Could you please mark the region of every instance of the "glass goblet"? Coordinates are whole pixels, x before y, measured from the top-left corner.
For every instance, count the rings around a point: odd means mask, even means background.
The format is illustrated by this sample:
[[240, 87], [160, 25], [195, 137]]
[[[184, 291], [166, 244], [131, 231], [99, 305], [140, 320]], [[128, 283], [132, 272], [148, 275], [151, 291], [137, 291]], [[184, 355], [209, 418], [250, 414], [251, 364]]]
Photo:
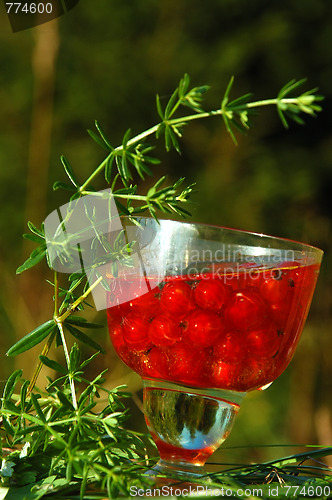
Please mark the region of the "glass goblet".
[[284, 239], [220, 227], [166, 220], [143, 218], [123, 219], [123, 229], [115, 236], [125, 244], [128, 252], [118, 264], [117, 275], [110, 273], [107, 313], [110, 338], [117, 353], [123, 362], [142, 377], [145, 420], [160, 454], [155, 470], [163, 473], [176, 472], [179, 477], [195, 477], [204, 474], [204, 465], [208, 457], [219, 447], [229, 434], [243, 398], [250, 391], [267, 387], [285, 370], [293, 356], [307, 316], [318, 275], [323, 252], [315, 247]]

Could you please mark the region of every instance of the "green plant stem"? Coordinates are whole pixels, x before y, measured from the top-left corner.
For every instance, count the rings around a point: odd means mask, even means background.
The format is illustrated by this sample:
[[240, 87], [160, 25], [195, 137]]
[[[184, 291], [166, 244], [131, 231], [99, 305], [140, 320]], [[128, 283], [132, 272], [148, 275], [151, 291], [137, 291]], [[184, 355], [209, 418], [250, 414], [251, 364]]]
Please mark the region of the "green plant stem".
[[64, 333], [63, 325], [61, 322], [57, 321], [58, 330], [59, 330], [62, 342], [66, 360], [68, 371], [69, 381], [72, 400], [73, 405], [76, 411], [78, 408], [76, 394], [75, 386], [71, 371], [71, 366], [68, 348], [67, 346], [66, 339]]
[[84, 301], [98, 284], [102, 281], [102, 277], [99, 277], [84, 293], [73, 302], [68, 310], [60, 316], [56, 316], [54, 319], [59, 325], [59, 323], [63, 324], [63, 323], [68, 316]]
[[54, 271], [54, 316], [57, 316], [59, 313], [59, 284], [58, 275], [57, 271]]
[[[85, 300], [92, 291], [100, 282], [102, 278], [98, 278], [95, 283], [89, 287], [84, 294], [81, 295], [71, 306], [67, 311], [60, 316], [58, 316], [59, 292], [59, 286], [58, 275], [56, 271], [54, 273], [54, 280], [55, 294], [54, 298], [55, 304], [54, 310], [55, 310], [54, 316], [54, 320], [56, 321], [59, 331], [63, 333], [63, 323], [68, 316], [76, 309], [79, 304]], [[30, 381], [27, 391], [28, 396], [32, 392], [34, 388], [40, 373], [43, 366], [42, 360], [41, 362], [40, 359]], [[45, 344], [41, 353], [42, 356], [47, 356], [55, 338], [57, 331], [56, 333], [56, 329], [48, 338]], [[75, 397], [76, 400], [76, 394]]]
[[[92, 291], [101, 281], [103, 277], [100, 277], [75, 301], [67, 311], [60, 316], [55, 315], [54, 319], [57, 324], [61, 337], [67, 365], [69, 372], [69, 380], [73, 406], [77, 410], [78, 406], [77, 403], [75, 387], [74, 381], [71, 375], [70, 366], [70, 359], [65, 337], [63, 328], [63, 324], [65, 320], [77, 307], [81, 303], [85, 300]], [[55, 280], [55, 284], [58, 282]]]
[[[33, 390], [38, 378], [43, 365], [42, 361], [39, 360], [39, 361], [30, 381], [29, 385], [27, 389], [27, 395], [31, 394]], [[48, 338], [45, 344], [41, 353], [42, 356], [47, 356], [51, 347], [53, 342], [56, 335], [56, 329]]]
[[[103, 161], [97, 168], [79, 188], [79, 191], [82, 195], [86, 188], [98, 174], [102, 172], [106, 166], [109, 160], [113, 153], [112, 151]], [[154, 134], [157, 130], [160, 124], [158, 124], [139, 134], [133, 138], [128, 141], [127, 145], [129, 146], [139, 141], [143, 140], [147, 137]], [[121, 151], [123, 148], [122, 144], [114, 149], [114, 151]]]
[[[275, 105], [277, 106], [281, 104], [291, 105], [295, 105], [298, 104], [300, 98], [296, 97], [298, 98], [281, 98], [283, 99], [275, 98], [262, 100], [251, 103], [248, 103], [242, 106], [239, 107], [242, 109], [248, 108], [253, 108], [265, 106]], [[235, 107], [234, 107], [234, 109], [239, 109]]]
[[[130, 139], [127, 144], [129, 146], [144, 140], [148, 137], [156, 133], [161, 125], [163, 124], [172, 126], [186, 123], [215, 116], [221, 116], [226, 113], [229, 113], [236, 110], [237, 111], [272, 105], [279, 106], [283, 104], [288, 106], [291, 105], [298, 105], [301, 98], [276, 98], [261, 100], [253, 102], [242, 104], [233, 108], [222, 108], [215, 110], [187, 115], [182, 117], [169, 119], [162, 121], [143, 132]], [[114, 153], [123, 149], [122, 144], [113, 150], [100, 164], [97, 168], [79, 188], [79, 192], [82, 194], [87, 194], [86, 189], [98, 174], [102, 172], [110, 159]], [[137, 197], [136, 199], [142, 199]]]
[[[54, 316], [56, 317], [58, 313], [59, 293], [59, 286], [58, 273], [54, 270]], [[30, 381], [29, 385], [27, 389], [28, 396], [33, 390], [38, 378], [43, 365], [42, 361], [39, 361]], [[56, 331], [54, 331], [49, 337], [42, 350], [41, 355], [47, 356], [51, 347], [53, 342], [56, 335]]]
[[[144, 195], [126, 194], [119, 194], [115, 193], [113, 194], [114, 198], [127, 199], [138, 201], [142, 201], [147, 202], [149, 198], [149, 197]], [[88, 191], [85, 191], [81, 194], [87, 194], [85, 195], [92, 194]], [[181, 199], [181, 197], [179, 196], [174, 198], [176, 199], [174, 200], [180, 201]]]
[[64, 333], [63, 323], [58, 316], [59, 312], [59, 308], [58, 304], [59, 300], [59, 284], [57, 272], [55, 270], [54, 275], [54, 287], [55, 291], [54, 300], [55, 304], [54, 311], [54, 318], [57, 324], [58, 329], [60, 333], [61, 338], [65, 355], [67, 365], [69, 374], [69, 381], [73, 405], [76, 410], [78, 409], [77, 403], [75, 387], [74, 381], [72, 377], [70, 363], [70, 359], [67, 345]]

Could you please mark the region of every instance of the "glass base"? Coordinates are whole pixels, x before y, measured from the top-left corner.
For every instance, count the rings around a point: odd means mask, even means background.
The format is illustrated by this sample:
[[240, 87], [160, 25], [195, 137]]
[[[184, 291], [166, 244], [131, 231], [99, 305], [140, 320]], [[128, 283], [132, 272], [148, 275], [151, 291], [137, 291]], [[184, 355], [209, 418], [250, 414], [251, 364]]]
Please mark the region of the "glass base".
[[150, 470], [145, 473], [154, 479], [155, 488], [160, 488], [164, 486], [173, 486], [180, 490], [189, 488], [193, 491], [197, 486], [194, 480], [203, 480], [207, 482], [211, 481], [204, 467], [185, 463], [181, 465], [178, 461], [176, 464], [167, 462], [167, 461], [160, 459], [156, 465]]
[[148, 428], [160, 454], [160, 460], [153, 470], [164, 474], [177, 473], [180, 478], [197, 478], [205, 475], [204, 465], [209, 456], [224, 442], [231, 430], [241, 402], [246, 394], [233, 391], [193, 388], [153, 379], [143, 378], [143, 396], [145, 417]]

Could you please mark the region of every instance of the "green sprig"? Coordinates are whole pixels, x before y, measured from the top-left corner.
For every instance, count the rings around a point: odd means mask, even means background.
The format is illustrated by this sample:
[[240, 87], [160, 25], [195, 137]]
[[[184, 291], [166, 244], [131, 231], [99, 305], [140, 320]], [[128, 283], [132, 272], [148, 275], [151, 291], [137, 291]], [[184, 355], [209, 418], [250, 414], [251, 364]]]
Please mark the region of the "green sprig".
[[[146, 461], [146, 451], [142, 436], [124, 429], [127, 413], [121, 399], [129, 395], [117, 389], [109, 390], [104, 388], [105, 372], [100, 373], [92, 382], [84, 379], [84, 369], [102, 350], [98, 343], [83, 331], [99, 327], [75, 313], [90, 305], [87, 300], [93, 288], [100, 283], [107, 288], [97, 269], [92, 269], [98, 279], [90, 286], [85, 273], [74, 273], [69, 276], [67, 286], [61, 286], [56, 271], [53, 282], [48, 281], [54, 289], [54, 316], [25, 336], [8, 350], [9, 357], [21, 354], [45, 341], [36, 369], [30, 381], [21, 380], [22, 372], [18, 369], [8, 378], [1, 401], [0, 416], [0, 452], [5, 446], [14, 449], [3, 461], [0, 476], [1, 485], [29, 488], [17, 493], [37, 499], [56, 492], [58, 498], [67, 498], [70, 491], [83, 497], [87, 488], [106, 490], [109, 498], [129, 494], [130, 485], [149, 485], [149, 479], [142, 474], [151, 464]], [[154, 175], [153, 169], [161, 162], [154, 154], [155, 146], [147, 143], [147, 139], [163, 139], [167, 151], [174, 149], [181, 154], [180, 144], [184, 128], [194, 120], [212, 118], [223, 118], [226, 130], [236, 144], [236, 132], [245, 133], [250, 129], [252, 114], [261, 107], [275, 106], [283, 124], [287, 129], [290, 120], [303, 125], [305, 115], [314, 116], [322, 110], [318, 103], [323, 99], [314, 89], [295, 95], [306, 80], [292, 80], [280, 90], [276, 98], [254, 101], [249, 93], [230, 100], [234, 79], [230, 80], [218, 108], [210, 111], [204, 110], [203, 99], [209, 87], [205, 85], [190, 88], [190, 78], [186, 73], [166, 103], [157, 95], [156, 102], [158, 123], [135, 136], [128, 128], [119, 146], [114, 147], [101, 125], [96, 120], [94, 130], [87, 131], [92, 139], [108, 154], [84, 182], [80, 182], [69, 160], [62, 155], [61, 162], [68, 180], [55, 182], [52, 188], [70, 191], [72, 201], [88, 194], [99, 195], [94, 191], [93, 182], [102, 174], [110, 187], [120, 215], [132, 216], [146, 212], [158, 221], [159, 213], [174, 214], [184, 217], [190, 216], [187, 206], [194, 191], [194, 184], [183, 187], [184, 177], [168, 185], [164, 176], [154, 181], [144, 194], [140, 193], [134, 178], [143, 180]], [[293, 455], [277, 462], [232, 469], [221, 475], [213, 475], [208, 486], [226, 484], [235, 490], [238, 485], [253, 484], [265, 479], [272, 473], [291, 481], [298, 477], [300, 469], [296, 466]], [[23, 236], [37, 245], [25, 262], [17, 270], [17, 274], [27, 270], [48, 257], [44, 229], [28, 222], [30, 232]], [[108, 251], [112, 273], [116, 277], [116, 263], [119, 259], [130, 264], [130, 243], [123, 241], [121, 233], [112, 248], [96, 231], [92, 246], [99, 244]], [[59, 373], [59, 378], [51, 379], [45, 392], [36, 391], [35, 385], [43, 365]], [[70, 351], [66, 342], [69, 335], [97, 351], [89, 359], [81, 362], [79, 348], [75, 343]], [[307, 476], [301, 481], [331, 481], [329, 471], [322, 467], [306, 469]], [[64, 349], [66, 361], [65, 367], [48, 356], [53, 342]], [[108, 402], [100, 411], [95, 410], [102, 393]], [[93, 213], [87, 213], [92, 226], [96, 226]], [[79, 393], [78, 386], [83, 387]]]
[[[106, 181], [111, 185], [113, 195], [120, 215], [132, 216], [147, 212], [157, 221], [159, 213], [174, 214], [184, 217], [191, 216], [186, 207], [194, 190], [194, 184], [182, 188], [183, 177], [173, 184], [165, 186], [166, 177], [161, 177], [150, 187], [145, 195], [138, 193], [138, 186], [132, 182], [135, 172], [144, 180], [146, 175], [152, 175], [151, 166], [158, 165], [159, 159], [150, 155], [154, 147], [146, 143], [147, 138], [155, 135], [158, 139], [164, 135], [166, 150], [173, 148], [180, 152], [179, 142], [184, 126], [194, 120], [222, 116], [228, 132], [236, 143], [234, 129], [245, 133], [251, 126], [250, 117], [254, 109], [274, 104], [283, 123], [288, 128], [288, 118], [302, 124], [302, 114], [313, 116], [322, 109], [317, 103], [323, 98], [315, 94], [316, 90], [307, 91], [295, 97], [290, 97], [306, 80], [293, 80], [283, 87], [275, 99], [252, 101], [252, 95], [248, 93], [232, 100], [230, 98], [234, 77], [230, 79], [221, 102], [220, 108], [210, 111], [204, 111], [202, 106], [203, 98], [209, 87], [203, 86], [190, 88], [190, 78], [186, 73], [164, 107], [157, 95], [157, 112], [161, 121], [140, 134], [133, 136], [129, 128], [124, 135], [121, 145], [114, 147], [99, 123], [95, 122], [96, 132], [89, 131], [90, 136], [109, 153], [83, 184], [80, 184], [72, 166], [63, 155], [60, 160], [71, 184], [56, 181], [54, 189], [63, 188], [73, 192], [72, 199], [88, 194], [99, 195], [94, 192], [92, 184], [96, 177], [103, 173]], [[89, 337], [73, 324], [68, 322], [68, 318], [76, 309], [83, 310], [84, 306], [89, 305], [86, 300], [93, 287], [99, 282], [107, 289], [107, 283], [98, 273], [97, 265], [103, 263], [98, 261], [92, 270], [98, 279], [90, 288], [85, 273], [70, 275], [67, 288], [60, 287], [56, 272], [54, 283], [54, 301], [55, 305], [54, 318], [36, 328], [29, 334], [19, 341], [8, 351], [8, 356], [22, 353], [46, 339], [46, 343], [42, 354], [46, 356], [55, 337], [56, 345], [65, 346], [63, 326], [71, 335], [95, 348], [99, 348], [96, 343], [87, 341]], [[23, 272], [48, 257], [44, 228], [39, 229], [31, 223], [27, 223], [31, 233], [24, 236], [39, 245], [18, 269], [17, 273]], [[116, 275], [116, 261], [131, 253], [126, 245], [122, 248], [111, 248], [106, 240], [102, 240], [97, 230], [96, 235], [91, 244], [92, 250], [97, 241], [106, 249], [113, 274]], [[30, 393], [40, 371], [43, 362], [39, 361], [29, 389]], [[190, 109], [194, 114], [180, 114], [181, 108]], [[94, 228], [93, 214], [87, 214]]]
[[[3, 463], [11, 464], [11, 472], [6, 478], [0, 474], [0, 481], [4, 484], [12, 485], [16, 490], [16, 494], [20, 495], [24, 485], [30, 485], [38, 498], [50, 493], [68, 493], [68, 487], [83, 497], [86, 489], [104, 484], [107, 490], [107, 479], [112, 472], [112, 480], [108, 486], [109, 493], [114, 497], [121, 492], [128, 495], [132, 484], [147, 485], [151, 482], [140, 473], [145, 467], [146, 443], [146, 436], [124, 429], [123, 425], [129, 417], [122, 400], [130, 396], [120, 386], [112, 390], [105, 388], [105, 372], [100, 373], [93, 381], [86, 381], [82, 375], [86, 366], [94, 357], [82, 362], [79, 347], [75, 344], [70, 351], [70, 365], [67, 370], [54, 360], [44, 357], [43, 360], [48, 367], [62, 374], [55, 380], [50, 378], [45, 392], [32, 392], [29, 397], [22, 397], [22, 389], [26, 390], [26, 382], [20, 380], [21, 371], [16, 371], [7, 381], [1, 402], [1, 415], [5, 424], [1, 437], [6, 439], [6, 445], [11, 448], [21, 448], [21, 451], [14, 451], [7, 455]], [[70, 399], [70, 383], [71, 379], [84, 386], [81, 392], [75, 392], [77, 404], [75, 408]], [[100, 410], [96, 412], [96, 405], [102, 393], [106, 398], [106, 405]], [[14, 394], [22, 383], [21, 396], [19, 402]], [[52, 483], [45, 491], [45, 477], [52, 478]]]
[[[128, 165], [128, 159], [135, 167], [135, 162], [129, 159], [132, 148], [142, 147], [146, 139], [154, 135], [158, 138], [164, 137], [167, 152], [173, 148], [178, 152], [181, 152], [179, 140], [182, 136], [183, 128], [193, 120], [210, 118], [219, 116], [223, 118], [227, 130], [233, 140], [237, 142], [233, 129], [245, 134], [251, 127], [250, 117], [255, 109], [267, 106], [275, 106], [284, 126], [289, 127], [289, 119], [303, 124], [302, 114], [314, 116], [321, 111], [321, 107], [318, 103], [324, 98], [316, 94], [317, 88], [302, 93], [294, 97], [289, 97], [304, 84], [306, 80], [292, 80], [281, 89], [276, 98], [252, 101], [252, 94], [248, 93], [230, 101], [230, 95], [234, 81], [233, 76], [227, 86], [219, 109], [204, 111], [202, 106], [203, 98], [209, 87], [205, 85], [189, 89], [190, 79], [187, 73], [181, 80], [178, 86], [172, 94], [164, 108], [160, 98], [157, 94], [156, 100], [157, 112], [161, 121], [138, 135], [130, 138], [130, 131], [125, 134], [122, 145], [112, 149], [109, 155], [80, 187], [78, 192], [83, 193], [100, 172], [106, 170], [106, 181], [111, 182], [110, 167], [113, 163], [113, 159], [117, 157], [117, 170], [122, 181], [125, 186], [132, 177]], [[157, 164], [159, 160], [147, 158], [146, 153], [151, 151], [149, 145], [146, 150], [141, 152], [140, 160], [144, 166], [149, 163]], [[193, 114], [185, 114], [180, 117], [176, 116], [181, 107], [188, 108], [196, 112]], [[104, 132], [97, 142], [101, 139], [111, 145]]]

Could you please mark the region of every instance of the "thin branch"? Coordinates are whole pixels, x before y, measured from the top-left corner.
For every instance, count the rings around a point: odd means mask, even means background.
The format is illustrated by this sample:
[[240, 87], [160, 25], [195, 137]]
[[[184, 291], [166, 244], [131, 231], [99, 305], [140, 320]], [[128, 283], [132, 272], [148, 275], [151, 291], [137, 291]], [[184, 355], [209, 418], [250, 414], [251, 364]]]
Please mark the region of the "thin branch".
[[68, 371], [69, 381], [72, 400], [73, 405], [76, 411], [78, 408], [76, 394], [75, 386], [71, 370], [70, 358], [66, 341], [64, 333], [63, 326], [61, 322], [57, 321], [57, 325], [59, 330], [62, 342], [66, 360]]

